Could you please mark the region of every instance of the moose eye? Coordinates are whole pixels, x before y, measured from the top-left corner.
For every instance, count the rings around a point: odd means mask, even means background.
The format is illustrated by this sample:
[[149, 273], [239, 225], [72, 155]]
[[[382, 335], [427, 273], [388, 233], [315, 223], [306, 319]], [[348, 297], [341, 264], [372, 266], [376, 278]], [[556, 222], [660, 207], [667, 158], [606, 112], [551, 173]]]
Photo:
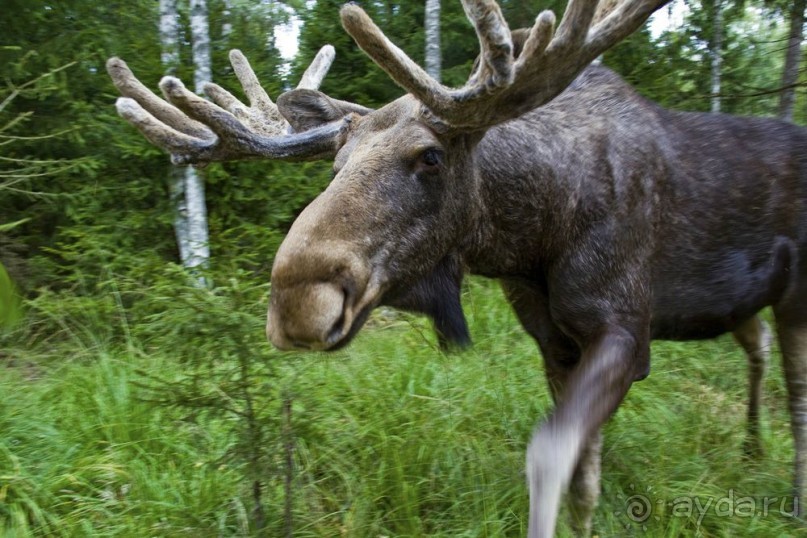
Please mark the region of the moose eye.
[[444, 156], [442, 150], [435, 148], [428, 148], [419, 156], [418, 166], [419, 172], [431, 174], [436, 173], [443, 161]]

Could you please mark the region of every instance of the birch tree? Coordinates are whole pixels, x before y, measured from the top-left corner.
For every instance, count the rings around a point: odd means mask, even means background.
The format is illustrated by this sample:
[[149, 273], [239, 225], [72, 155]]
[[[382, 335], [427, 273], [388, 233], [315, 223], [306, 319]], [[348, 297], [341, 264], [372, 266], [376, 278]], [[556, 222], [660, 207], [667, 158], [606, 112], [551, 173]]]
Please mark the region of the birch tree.
[[232, 14], [232, 0], [223, 0], [222, 21], [221, 31], [222, 33], [222, 38], [227, 39], [232, 32], [233, 27], [231, 18]]
[[[188, 247], [187, 258], [183, 260], [184, 266], [190, 269], [206, 265], [210, 257], [208, 241], [208, 232], [204, 185], [202, 175], [194, 167], [186, 167], [185, 172], [185, 201], [187, 209], [188, 239]], [[204, 84], [211, 81], [210, 41], [206, 0], [190, 0], [190, 19], [193, 61], [194, 65], [194, 89], [197, 94], [202, 94]], [[200, 285], [204, 285], [204, 279], [199, 278]]]
[[426, 0], [425, 9], [425, 67], [427, 73], [439, 82], [440, 81], [441, 65], [440, 28], [440, 0]]
[[795, 100], [795, 86], [798, 80], [801, 55], [801, 46], [804, 36], [805, 8], [806, 0], [793, 0], [789, 12], [790, 26], [781, 86], [783, 88], [780, 97], [778, 114], [781, 119], [792, 122]]
[[711, 112], [720, 112], [721, 108], [721, 73], [722, 59], [723, 37], [723, 0], [713, 0], [712, 7], [712, 35], [709, 45], [709, 49], [711, 64]]
[[[191, 269], [208, 264], [209, 255], [207, 218], [203, 180], [198, 171], [192, 167], [182, 168], [173, 167], [171, 174], [171, 194], [175, 212], [174, 225], [180, 257], [184, 267]], [[210, 44], [206, 0], [190, 0], [190, 18], [195, 91], [200, 94], [205, 83], [211, 81]], [[176, 0], [159, 0], [160, 20], [159, 26], [162, 49], [161, 58], [166, 74], [171, 75], [176, 73], [179, 62], [179, 19]], [[199, 285], [205, 285], [204, 278], [198, 278]]]
[[[161, 61], [166, 75], [176, 75], [179, 64], [179, 17], [176, 0], [159, 0], [159, 30], [161, 46]], [[185, 171], [180, 167], [172, 166], [169, 179], [172, 204], [174, 211], [174, 227], [180, 259], [183, 265], [187, 266], [190, 244], [187, 211], [187, 207], [185, 199]]]

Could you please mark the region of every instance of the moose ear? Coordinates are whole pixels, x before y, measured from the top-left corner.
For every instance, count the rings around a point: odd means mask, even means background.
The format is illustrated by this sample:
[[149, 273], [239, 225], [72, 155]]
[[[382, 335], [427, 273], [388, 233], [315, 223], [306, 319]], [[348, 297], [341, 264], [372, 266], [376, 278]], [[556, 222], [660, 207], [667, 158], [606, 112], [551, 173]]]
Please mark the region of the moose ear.
[[277, 104], [279, 111], [297, 133], [309, 130], [342, 118], [352, 113], [365, 115], [373, 110], [350, 102], [333, 99], [319, 91], [307, 89], [296, 89], [284, 93], [278, 97]]

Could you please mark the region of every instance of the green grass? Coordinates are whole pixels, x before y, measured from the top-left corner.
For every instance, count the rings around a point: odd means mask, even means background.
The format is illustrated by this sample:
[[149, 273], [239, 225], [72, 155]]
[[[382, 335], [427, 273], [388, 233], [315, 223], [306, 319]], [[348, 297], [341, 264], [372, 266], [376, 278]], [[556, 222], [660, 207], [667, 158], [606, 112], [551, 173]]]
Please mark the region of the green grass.
[[[293, 391], [296, 466], [294, 488], [295, 536], [401, 537], [488, 537], [525, 535], [528, 505], [523, 468], [525, 447], [533, 428], [551, 407], [540, 358], [532, 341], [524, 335], [494, 283], [472, 280], [464, 299], [476, 346], [470, 352], [441, 355], [426, 321], [403, 316], [375, 316], [354, 344], [336, 354], [295, 356], [277, 354], [279, 383]], [[196, 416], [144, 402], [137, 369], [179, 376], [183, 368], [166, 348], [143, 353], [137, 341], [122, 347], [88, 344], [86, 339], [57, 349], [13, 349], [0, 357], [6, 366], [0, 369], [0, 532], [8, 536], [249, 536], [250, 491], [237, 464], [220, 457], [234, 441], [227, 419]], [[599, 536], [807, 536], [793, 519], [780, 513], [780, 498], [789, 495], [792, 449], [778, 355], [774, 359], [765, 385], [763, 435], [766, 454], [754, 462], [743, 457], [747, 370], [744, 356], [729, 337], [702, 343], [655, 343], [651, 377], [635, 385], [605, 432], [602, 497], [594, 522]], [[264, 494], [270, 536], [281, 536], [283, 495], [279, 480], [273, 479]], [[645, 517], [630, 517], [629, 506], [647, 501], [653, 510]], [[761, 513], [765, 496], [769, 499], [768, 515], [748, 516], [749, 496]], [[571, 535], [562, 516], [559, 535]]]

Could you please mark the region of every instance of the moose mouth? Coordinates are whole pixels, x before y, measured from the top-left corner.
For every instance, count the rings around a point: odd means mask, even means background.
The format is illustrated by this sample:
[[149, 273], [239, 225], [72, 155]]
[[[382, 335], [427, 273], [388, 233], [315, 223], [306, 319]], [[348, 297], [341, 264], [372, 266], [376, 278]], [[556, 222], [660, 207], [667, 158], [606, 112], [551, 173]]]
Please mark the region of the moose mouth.
[[356, 314], [350, 327], [347, 332], [340, 334], [335, 330], [332, 336], [328, 338], [327, 347], [320, 350], [328, 352], [335, 351], [343, 348], [349, 344], [364, 325], [375, 306], [371, 304], [364, 307]]

